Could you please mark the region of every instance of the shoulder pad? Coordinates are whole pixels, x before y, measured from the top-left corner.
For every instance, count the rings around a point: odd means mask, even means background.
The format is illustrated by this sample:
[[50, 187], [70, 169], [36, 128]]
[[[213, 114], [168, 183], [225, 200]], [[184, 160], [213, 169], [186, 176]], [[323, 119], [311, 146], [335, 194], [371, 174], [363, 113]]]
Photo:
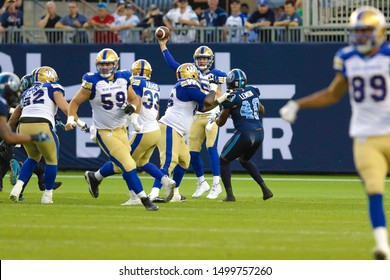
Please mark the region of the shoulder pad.
[[93, 86], [93, 83], [87, 81], [83, 79], [82, 82], [82, 83], [81, 87], [87, 90], [92, 90]]
[[132, 76], [130, 79], [131, 86], [132, 85], [139, 86], [141, 84], [141, 80], [140, 79], [136, 79], [136, 78]]

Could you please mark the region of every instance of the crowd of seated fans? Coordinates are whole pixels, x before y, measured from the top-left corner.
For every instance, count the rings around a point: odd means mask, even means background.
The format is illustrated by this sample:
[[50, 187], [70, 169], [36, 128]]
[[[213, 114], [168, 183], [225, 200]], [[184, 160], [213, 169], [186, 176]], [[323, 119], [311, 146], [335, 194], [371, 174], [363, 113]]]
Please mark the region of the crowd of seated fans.
[[[302, 26], [302, 0], [257, 0], [127, 0], [117, 0], [114, 8], [105, 1], [89, 3], [94, 8], [95, 14], [89, 18], [80, 12], [78, 1], [67, 1], [68, 13], [60, 16], [57, 12], [56, 3], [52, 0], [45, 3], [45, 13], [39, 16], [38, 28], [45, 29], [46, 42], [54, 44], [61, 43], [140, 43], [153, 41], [153, 30], [157, 27], [163, 25], [170, 27], [172, 42], [179, 43], [197, 42], [201, 39], [208, 42], [270, 42], [269, 28], [262, 29], [263, 27], [278, 26]], [[23, 25], [23, 0], [0, 0], [0, 37], [2, 43], [19, 43], [23, 41], [22, 32], [12, 32], [12, 30], [21, 29]], [[277, 37], [281, 40], [285, 40], [285, 34], [280, 29]], [[278, 7], [274, 6], [275, 2], [284, 4]], [[217, 30], [212, 27], [226, 27]], [[202, 32], [199, 27], [207, 27]], [[249, 7], [255, 7], [252, 11]]]

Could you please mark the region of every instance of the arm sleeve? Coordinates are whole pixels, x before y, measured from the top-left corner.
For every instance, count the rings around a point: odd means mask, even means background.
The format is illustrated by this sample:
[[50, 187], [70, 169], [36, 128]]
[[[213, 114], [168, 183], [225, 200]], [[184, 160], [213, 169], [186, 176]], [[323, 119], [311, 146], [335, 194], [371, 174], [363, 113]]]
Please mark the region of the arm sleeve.
[[167, 63], [171, 68], [171, 70], [172, 68], [175, 72], [177, 69], [180, 65], [179, 63], [175, 61], [173, 57], [170, 53], [168, 49], [166, 50], [164, 50], [163, 53], [164, 58]]

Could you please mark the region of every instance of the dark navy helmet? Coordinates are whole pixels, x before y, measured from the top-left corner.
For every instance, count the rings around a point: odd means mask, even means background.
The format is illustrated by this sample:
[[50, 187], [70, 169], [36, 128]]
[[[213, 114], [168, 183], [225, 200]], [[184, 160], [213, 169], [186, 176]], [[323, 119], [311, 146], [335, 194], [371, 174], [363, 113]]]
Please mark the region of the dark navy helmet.
[[247, 83], [247, 79], [246, 75], [241, 69], [235, 68], [228, 72], [227, 79], [226, 78], [227, 89], [231, 89], [232, 90], [236, 89], [245, 88], [245, 87]]
[[28, 74], [24, 76], [21, 79], [21, 84], [20, 88], [23, 92], [29, 88], [32, 87], [33, 83], [32, 78], [33, 80], [33, 76], [32, 74]]
[[19, 77], [13, 73], [9, 72], [4, 72], [0, 74], [0, 96], [6, 100], [9, 106], [13, 107], [17, 106], [18, 103], [20, 99], [20, 87], [21, 83]]

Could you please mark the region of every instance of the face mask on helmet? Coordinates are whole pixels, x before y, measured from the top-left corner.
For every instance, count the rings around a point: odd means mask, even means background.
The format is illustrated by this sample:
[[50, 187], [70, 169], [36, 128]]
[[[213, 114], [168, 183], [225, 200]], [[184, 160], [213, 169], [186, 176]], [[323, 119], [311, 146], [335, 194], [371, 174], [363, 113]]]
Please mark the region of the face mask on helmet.
[[247, 83], [247, 79], [246, 75], [242, 70], [238, 69], [233, 69], [228, 73], [226, 81], [227, 89], [234, 90], [236, 89], [245, 88], [245, 87]]
[[20, 79], [14, 74], [10, 72], [4, 72], [0, 74], [0, 96], [4, 98], [7, 102], [9, 106], [14, 107], [16, 107], [20, 99]]
[[132, 64], [131, 70], [130, 70], [133, 76], [143, 77], [147, 79], [148, 80], [150, 80], [152, 72], [152, 70], [151, 66], [148, 61], [144, 60], [145, 59], [140, 59], [136, 61]]
[[49, 82], [50, 83], [54, 83], [58, 82], [59, 79], [57, 74], [55, 70], [51, 67], [47, 66], [43, 66], [33, 70], [31, 74], [32, 76], [31, 80], [32, 84], [41, 84]]
[[107, 48], [102, 50], [98, 53], [98, 54], [96, 58], [96, 68], [101, 77], [106, 78], [108, 78], [115, 74], [118, 68], [119, 57], [118, 56], [114, 50]]
[[190, 78], [197, 80], [198, 80], [198, 69], [191, 63], [185, 63], [181, 65], [177, 68], [176, 75], [178, 80], [182, 80]]
[[[212, 50], [209, 47], [205, 46], [201, 46], [195, 50], [193, 57], [194, 58], [194, 62], [197, 68], [202, 71], [208, 68], [211, 68], [213, 64], [214, 60], [214, 54]], [[205, 58], [200, 60], [199, 59], [199, 58]]]
[[375, 8], [366, 6], [358, 9], [353, 12], [350, 17], [350, 41], [352, 45], [354, 45], [359, 52], [364, 54], [370, 51], [374, 48], [381, 45], [385, 41], [386, 22], [385, 18], [382, 12]]

